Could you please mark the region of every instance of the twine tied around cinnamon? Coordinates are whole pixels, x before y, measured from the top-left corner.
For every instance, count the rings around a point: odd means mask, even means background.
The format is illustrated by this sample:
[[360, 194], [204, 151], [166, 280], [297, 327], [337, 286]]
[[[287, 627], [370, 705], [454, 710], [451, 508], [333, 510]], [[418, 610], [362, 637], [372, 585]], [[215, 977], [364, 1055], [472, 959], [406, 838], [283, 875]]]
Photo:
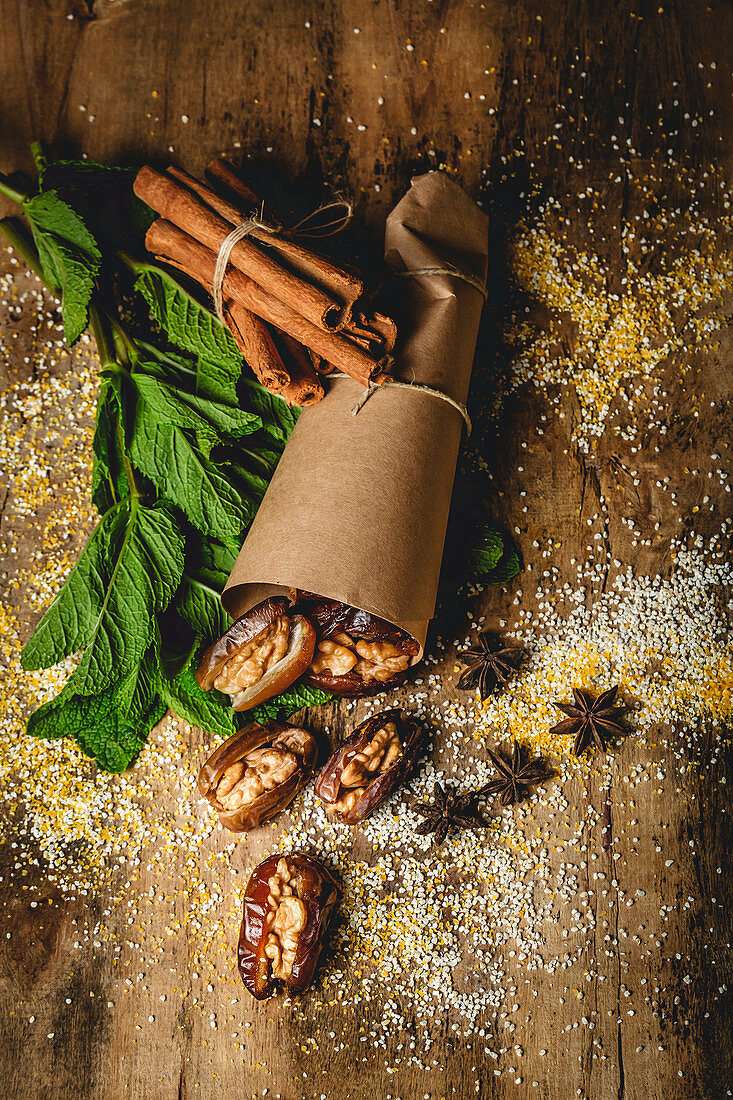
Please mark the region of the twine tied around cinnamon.
[[[223, 283], [232, 250], [237, 243], [256, 230], [283, 237], [321, 237], [330, 236], [340, 232], [349, 224], [353, 216], [353, 205], [345, 200], [338, 199], [320, 206], [291, 227], [287, 227], [273, 220], [269, 220], [264, 217], [264, 202], [261, 207], [259, 213], [253, 213], [233, 229], [223, 241], [218, 251], [213, 280], [213, 297], [216, 314], [220, 321], [224, 324], [223, 299]], [[325, 212], [334, 211], [340, 208], [344, 212], [321, 225], [314, 220]]]

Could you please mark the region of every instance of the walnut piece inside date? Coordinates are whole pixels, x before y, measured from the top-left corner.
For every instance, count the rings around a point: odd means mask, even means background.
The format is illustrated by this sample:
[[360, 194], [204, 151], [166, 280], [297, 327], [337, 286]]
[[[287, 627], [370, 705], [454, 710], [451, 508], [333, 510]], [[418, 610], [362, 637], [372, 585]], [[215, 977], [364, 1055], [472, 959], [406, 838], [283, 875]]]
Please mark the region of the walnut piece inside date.
[[291, 594], [294, 604], [314, 626], [317, 638], [315, 652], [304, 677], [306, 683], [338, 695], [358, 696], [377, 693], [402, 681], [419, 653], [419, 645], [413, 637], [399, 627], [364, 610], [298, 590], [293, 590]]
[[264, 601], [236, 620], [227, 632], [207, 649], [202, 658], [196, 674], [197, 683], [205, 691], [215, 689], [231, 695], [233, 710], [238, 711], [249, 709], [286, 689], [306, 670], [313, 656], [316, 635], [312, 624], [300, 614], [291, 613], [288, 599], [272, 598]]
[[233, 695], [255, 685], [287, 652], [290, 633], [290, 622], [286, 616], [278, 616], [274, 621], [253, 639], [245, 644], [224, 663], [214, 680], [213, 685], [219, 691]]
[[269, 930], [263, 954], [270, 960], [273, 977], [279, 980], [288, 980], [292, 975], [293, 965], [295, 961], [299, 936], [305, 926], [307, 918], [306, 910], [302, 900], [295, 896], [290, 881], [290, 872], [287, 860], [280, 858], [274, 875], [268, 879], [269, 892], [267, 901], [269, 910], [266, 923]]
[[322, 801], [326, 812], [342, 824], [355, 824], [367, 818], [403, 780], [417, 755], [422, 738], [422, 730], [413, 720], [402, 717], [398, 710], [392, 709], [367, 719], [331, 756], [316, 779], [315, 793]]
[[340, 632], [331, 637], [318, 642], [309, 670], [318, 675], [326, 672], [335, 677], [343, 676], [353, 671], [366, 683], [370, 681], [386, 682], [399, 672], [406, 671], [410, 664], [411, 655], [390, 641], [379, 641], [355, 640], [347, 634]]
[[265, 822], [290, 803], [311, 774], [317, 755], [317, 746], [314, 738], [307, 730], [275, 723], [265, 727], [253, 722], [222, 744], [204, 764], [199, 772], [198, 786], [201, 793], [219, 813], [221, 823], [232, 831], [242, 832]]
[[383, 728], [378, 730], [367, 745], [351, 758], [341, 774], [340, 781], [342, 793], [336, 802], [325, 805], [326, 812], [345, 814], [352, 812], [366, 789], [375, 777], [386, 772], [398, 758], [402, 751], [402, 746], [395, 724], [388, 721]]
[[269, 856], [253, 871], [246, 888], [238, 949], [238, 966], [244, 985], [258, 1000], [268, 996], [283, 982], [293, 992], [303, 992], [311, 983], [339, 893], [338, 884], [326, 867], [310, 856], [296, 853]]

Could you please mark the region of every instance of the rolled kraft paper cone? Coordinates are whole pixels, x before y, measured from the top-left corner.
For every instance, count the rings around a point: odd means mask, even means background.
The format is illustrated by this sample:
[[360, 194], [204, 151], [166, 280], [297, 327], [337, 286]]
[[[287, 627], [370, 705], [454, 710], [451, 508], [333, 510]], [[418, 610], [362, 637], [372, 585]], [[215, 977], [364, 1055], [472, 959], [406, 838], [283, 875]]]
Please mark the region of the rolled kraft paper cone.
[[[463, 423], [457, 409], [431, 395], [388, 385], [373, 394], [355, 417], [351, 411], [363, 391], [350, 379], [336, 378], [323, 401], [301, 413], [246, 538], [222, 597], [225, 609], [235, 618], [268, 596], [286, 593], [290, 587], [303, 588], [363, 609], [407, 630], [422, 646], [434, 610], [451, 495]], [[397, 279], [404, 293], [397, 320], [400, 337], [396, 351], [397, 376], [435, 387], [462, 403], [466, 400], [483, 299], [477, 288], [445, 273]], [[451, 266], [484, 284], [487, 272], [488, 224], [486, 216], [457, 185], [440, 172], [419, 176], [386, 221], [386, 258], [396, 272]]]

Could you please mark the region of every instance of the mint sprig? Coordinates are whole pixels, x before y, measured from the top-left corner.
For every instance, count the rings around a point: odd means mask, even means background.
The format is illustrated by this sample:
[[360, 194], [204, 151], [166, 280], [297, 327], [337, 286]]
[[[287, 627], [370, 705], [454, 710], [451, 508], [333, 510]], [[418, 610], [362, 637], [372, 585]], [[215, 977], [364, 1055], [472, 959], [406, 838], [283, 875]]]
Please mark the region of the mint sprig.
[[[296, 418], [285, 403], [241, 376], [243, 361], [230, 335], [208, 309], [165, 271], [117, 250], [121, 240], [134, 251], [151, 216], [132, 194], [130, 173], [82, 161], [51, 164], [36, 147], [37, 180], [31, 188], [0, 176], [0, 192], [20, 205], [28, 227], [8, 218], [0, 226], [14, 248], [61, 298], [65, 335], [72, 345], [90, 323], [102, 365], [93, 447], [92, 498], [101, 518], [80, 557], [22, 651], [24, 669], [45, 669], [76, 653], [81, 660], [60, 694], [30, 715], [27, 733], [45, 738], [71, 737], [107, 771], [118, 772], [130, 765], [167, 708], [213, 735], [227, 737], [236, 728], [227, 698], [217, 692], [201, 693], [193, 675], [201, 651], [229, 626], [219, 598], [248, 525], [254, 515]], [[283, 715], [326, 698], [325, 694], [297, 688], [266, 705], [269, 713]], [[149, 321], [133, 331], [123, 321], [119, 288], [131, 301], [136, 290], [150, 307]]]

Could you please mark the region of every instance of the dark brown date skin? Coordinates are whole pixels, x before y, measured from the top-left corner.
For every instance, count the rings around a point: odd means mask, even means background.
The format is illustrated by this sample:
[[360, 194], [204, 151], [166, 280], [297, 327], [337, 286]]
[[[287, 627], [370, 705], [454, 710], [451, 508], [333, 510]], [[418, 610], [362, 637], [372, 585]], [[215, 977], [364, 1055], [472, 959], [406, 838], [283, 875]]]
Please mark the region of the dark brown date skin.
[[[316, 650], [319, 641], [330, 638], [335, 634], [346, 633], [356, 641], [390, 642], [412, 658], [419, 653], [418, 643], [409, 634], [385, 620], [360, 609], [301, 590], [292, 590], [291, 597], [295, 602], [295, 606], [313, 625], [316, 631]], [[382, 681], [374, 680], [366, 681], [355, 671], [337, 677], [327, 672], [317, 673], [308, 668], [302, 678], [306, 684], [337, 695], [350, 697], [367, 696], [382, 693], [404, 681], [410, 669], [397, 672], [387, 680]]]
[[339, 886], [332, 874], [319, 861], [302, 854], [276, 854], [266, 859], [253, 871], [246, 888], [238, 948], [238, 966], [244, 985], [256, 999], [261, 1000], [273, 993], [279, 984], [272, 974], [271, 964], [264, 952], [269, 931], [266, 923], [269, 911], [268, 900], [269, 889], [268, 880], [275, 874], [278, 863], [283, 858], [287, 860], [291, 877], [290, 884], [303, 904], [307, 915], [305, 926], [299, 934], [295, 960], [290, 978], [284, 983], [290, 991], [299, 993], [305, 991], [311, 984], [331, 918], [340, 894]]
[[[217, 748], [201, 767], [197, 780], [199, 792], [218, 813], [221, 824], [233, 832], [245, 832], [266, 822], [290, 804], [310, 777], [318, 755], [318, 748], [315, 738], [304, 729], [273, 721], [264, 726], [254, 722], [244, 727]], [[300, 744], [297, 749], [292, 746], [287, 746], [298, 760], [298, 769], [279, 784], [241, 807], [231, 809], [222, 804], [217, 797], [217, 787], [226, 770], [257, 748], [276, 743], [291, 732], [299, 737]]]
[[342, 824], [353, 825], [367, 819], [404, 780], [418, 756], [424, 732], [419, 725], [411, 719], [404, 718], [399, 710], [393, 709], [382, 712], [366, 720], [331, 756], [318, 775], [314, 788], [315, 794], [329, 805], [339, 800], [341, 790], [341, 776], [353, 757], [367, 746], [378, 731], [391, 721], [395, 724], [402, 746], [402, 753], [384, 773], [375, 777], [363, 791], [354, 808], [347, 813], [337, 812], [328, 816]]

